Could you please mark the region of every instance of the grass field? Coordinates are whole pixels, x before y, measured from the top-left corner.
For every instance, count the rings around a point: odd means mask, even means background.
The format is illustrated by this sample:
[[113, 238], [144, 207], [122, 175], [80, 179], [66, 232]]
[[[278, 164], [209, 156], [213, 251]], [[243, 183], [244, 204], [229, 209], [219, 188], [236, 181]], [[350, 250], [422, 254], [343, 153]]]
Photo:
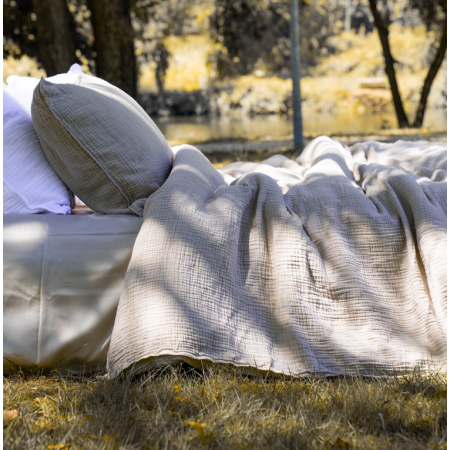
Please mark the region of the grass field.
[[136, 378], [110, 381], [102, 377], [61, 377], [56, 373], [44, 375], [28, 375], [20, 373], [4, 378], [4, 409], [9, 410], [5, 418], [17, 416], [8, 422], [4, 420], [4, 449], [195, 449], [199, 448], [238, 449], [446, 449], [447, 418], [446, 413], [446, 378], [438, 374], [424, 376], [416, 373], [396, 378], [363, 378], [339, 377], [323, 379], [304, 378], [295, 380], [282, 378], [246, 376], [229, 367], [216, 367], [199, 371], [181, 365]]

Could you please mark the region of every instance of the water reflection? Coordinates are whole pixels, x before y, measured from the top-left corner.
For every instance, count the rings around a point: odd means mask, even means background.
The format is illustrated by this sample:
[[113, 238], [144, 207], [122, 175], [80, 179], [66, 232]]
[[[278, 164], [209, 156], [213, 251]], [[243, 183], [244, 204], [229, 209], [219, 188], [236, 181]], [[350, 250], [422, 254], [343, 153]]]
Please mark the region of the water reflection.
[[[162, 132], [171, 143], [188, 143], [192, 144], [209, 141], [229, 138], [246, 140], [265, 139], [283, 140], [292, 138], [292, 120], [290, 116], [283, 116], [274, 115], [270, 116], [242, 117], [237, 118], [221, 117], [178, 117], [158, 118], [154, 120]], [[395, 115], [391, 112], [368, 115], [350, 115], [346, 112], [335, 116], [319, 115], [304, 115], [303, 120], [304, 134], [309, 135], [374, 134], [385, 129], [397, 128], [397, 121]], [[447, 121], [446, 110], [427, 110], [423, 127], [432, 132], [441, 132], [447, 130]]]

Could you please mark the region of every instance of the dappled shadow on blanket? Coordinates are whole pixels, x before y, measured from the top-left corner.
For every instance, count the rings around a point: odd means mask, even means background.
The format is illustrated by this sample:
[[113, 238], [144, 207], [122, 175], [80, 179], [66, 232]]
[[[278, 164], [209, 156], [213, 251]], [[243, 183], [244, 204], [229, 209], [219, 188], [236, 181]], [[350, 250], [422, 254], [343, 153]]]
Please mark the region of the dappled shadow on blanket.
[[404, 170], [397, 167], [360, 167], [362, 182], [359, 187], [333, 158], [318, 158], [302, 181], [283, 195], [275, 181], [262, 174], [245, 175], [228, 187], [200, 152], [188, 149], [176, 155], [173, 171], [166, 182], [147, 202], [144, 213], [144, 222], [134, 248], [117, 314], [108, 357], [109, 370], [112, 376], [146, 358], [146, 367], [163, 365], [181, 355], [198, 360], [206, 360], [294, 375], [328, 375], [404, 371], [418, 364], [443, 364], [445, 351], [445, 295], [443, 282], [442, 241], [445, 237], [445, 222], [442, 211], [443, 188], [435, 182], [434, 203], [430, 201], [421, 186]]

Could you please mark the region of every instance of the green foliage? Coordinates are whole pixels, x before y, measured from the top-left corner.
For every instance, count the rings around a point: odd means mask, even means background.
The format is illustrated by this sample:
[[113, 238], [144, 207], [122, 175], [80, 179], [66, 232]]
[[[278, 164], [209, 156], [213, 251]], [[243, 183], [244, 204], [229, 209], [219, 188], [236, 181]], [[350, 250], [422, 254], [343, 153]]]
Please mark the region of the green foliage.
[[73, 18], [75, 31], [74, 32], [76, 41], [74, 46], [77, 50], [77, 56], [81, 63], [88, 67], [91, 72], [95, 74], [95, 58], [96, 54], [94, 51], [94, 41], [91, 20], [91, 11], [89, 5], [91, 0], [68, 0], [68, 4], [69, 10], [72, 14]]
[[[219, 71], [222, 76], [229, 76], [244, 75], [253, 72], [259, 61], [270, 73], [288, 77], [290, 72], [290, 0], [267, 0], [263, 1], [247, 0], [217, 0], [215, 12], [211, 17], [211, 31], [216, 40], [222, 44], [226, 50], [219, 55], [218, 66]], [[307, 1], [303, 0], [300, 7], [301, 60], [303, 72], [314, 65], [319, 57], [334, 51], [326, 40], [337, 32], [343, 16], [343, 9], [340, 5], [334, 6], [329, 2], [318, 0]]]
[[[138, 66], [153, 61], [159, 66], [160, 52], [157, 48], [167, 36], [181, 36], [207, 32], [220, 44], [211, 58], [217, 65], [219, 77], [246, 75], [258, 69], [286, 78], [290, 75], [289, 0], [131, 0], [130, 13], [132, 18], [137, 51], [136, 55]], [[301, 61], [303, 74], [309, 74], [319, 59], [336, 51], [329, 39], [342, 31], [346, 1], [300, 0]], [[36, 16], [33, 11], [33, 0], [4, 0], [4, 37], [3, 58], [10, 56], [17, 58], [24, 54], [37, 59], [39, 42], [36, 30]], [[377, 0], [386, 22], [399, 22], [403, 25], [418, 25], [424, 22], [430, 31], [440, 30], [446, 16], [446, 0], [405, 0], [397, 2], [392, 0]], [[93, 0], [68, 0], [68, 6], [72, 16], [72, 25], [74, 29], [78, 59], [95, 74], [90, 5]], [[199, 11], [213, 10], [206, 28], [199, 25]], [[165, 63], [171, 59], [169, 54]]]
[[3, 58], [6, 59], [9, 55], [15, 58], [19, 58], [22, 53], [32, 57], [37, 57], [38, 51], [38, 44], [36, 34], [36, 16], [33, 12], [32, 4], [32, 0], [3, 0], [3, 18], [4, 16], [3, 29], [4, 40], [3, 49]]
[[[3, 49], [3, 58], [5, 59], [9, 56], [19, 58], [23, 55], [39, 60], [39, 41], [36, 24], [36, 16], [33, 6], [33, 0], [3, 0], [3, 11], [4, 15], [3, 30], [3, 36], [4, 40]], [[71, 21], [70, 25], [74, 30], [75, 46], [78, 50], [77, 55], [79, 62], [90, 61], [89, 66], [94, 69], [93, 54], [93, 40], [90, 22], [90, 11], [87, 6], [87, 0], [69, 0], [68, 5], [71, 16]]]
[[131, 8], [131, 14], [136, 40], [139, 41], [142, 52], [140, 55], [140, 60], [145, 61], [150, 61], [154, 60], [152, 53], [154, 52], [156, 47], [165, 38], [169, 36], [179, 36], [193, 34], [197, 34], [196, 18], [193, 12], [195, 6], [200, 3], [208, 3], [197, 0], [136, 0]]
[[133, 2], [130, 13], [132, 18], [135, 35], [135, 39], [137, 50], [136, 54], [138, 66], [142, 66], [151, 62], [155, 62], [155, 76], [160, 94], [164, 93], [164, 82], [166, 74], [170, 61], [170, 53], [165, 45], [164, 40], [169, 36], [179, 36], [195, 34], [199, 31], [196, 22], [195, 7], [207, 4], [207, 1], [193, 0], [138, 0]]
[[410, 0], [410, 7], [417, 12], [426, 26], [428, 30], [433, 30], [440, 29], [446, 20], [447, 10], [447, 0]]

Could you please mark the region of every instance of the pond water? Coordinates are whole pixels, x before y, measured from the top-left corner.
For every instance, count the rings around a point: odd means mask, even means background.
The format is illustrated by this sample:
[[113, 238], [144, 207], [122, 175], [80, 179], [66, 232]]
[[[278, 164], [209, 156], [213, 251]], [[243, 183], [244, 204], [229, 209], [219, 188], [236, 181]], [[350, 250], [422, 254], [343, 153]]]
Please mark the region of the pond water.
[[[230, 139], [254, 140], [258, 139], [275, 140], [285, 140], [292, 139], [293, 128], [291, 116], [270, 115], [271, 116], [241, 117], [237, 118], [221, 117], [178, 117], [156, 118], [155, 121], [167, 140], [174, 144], [183, 143], [189, 143], [194, 144], [213, 140]], [[397, 128], [397, 121], [394, 112], [349, 116], [348, 113], [332, 116], [315, 114], [303, 117], [303, 128], [305, 135], [318, 135], [375, 134], [383, 130]], [[447, 130], [447, 119], [446, 110], [440, 109], [438, 110], [428, 110], [426, 114], [423, 127], [432, 132], [442, 132]]]

